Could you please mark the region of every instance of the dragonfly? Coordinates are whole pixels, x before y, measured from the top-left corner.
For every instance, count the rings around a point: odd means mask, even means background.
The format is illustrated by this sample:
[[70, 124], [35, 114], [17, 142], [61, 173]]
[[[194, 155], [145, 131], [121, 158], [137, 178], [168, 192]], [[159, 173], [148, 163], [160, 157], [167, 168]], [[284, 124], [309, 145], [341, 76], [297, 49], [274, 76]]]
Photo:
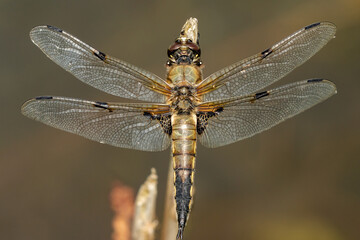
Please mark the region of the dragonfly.
[[205, 147], [212, 148], [224, 146], [255, 135], [323, 101], [336, 93], [336, 84], [324, 79], [310, 79], [292, 83], [269, 90], [263, 89], [280, 79], [309, 59], [335, 36], [336, 26], [329, 22], [318, 22], [302, 28], [264, 51], [222, 69], [204, 78], [202, 74], [203, 65], [199, 41], [198, 22], [196, 18], [191, 18], [186, 21], [179, 36], [167, 51], [168, 59], [166, 63], [166, 78], [163, 79], [150, 72], [128, 63], [110, 56], [92, 47], [59, 28], [51, 26], [39, 26], [32, 29], [29, 37], [49, 58], [83, 82], [107, 93], [127, 99], [140, 100], [136, 103], [121, 103], [85, 100], [53, 96], [41, 96], [28, 100], [22, 107], [22, 112], [25, 116], [62, 130], [80, 135], [88, 139], [118, 147], [146, 151], [162, 151], [171, 146], [174, 174], [174, 197], [178, 227], [176, 239], [183, 239], [183, 233], [190, 213], [194, 191], [194, 180], [197, 140]]

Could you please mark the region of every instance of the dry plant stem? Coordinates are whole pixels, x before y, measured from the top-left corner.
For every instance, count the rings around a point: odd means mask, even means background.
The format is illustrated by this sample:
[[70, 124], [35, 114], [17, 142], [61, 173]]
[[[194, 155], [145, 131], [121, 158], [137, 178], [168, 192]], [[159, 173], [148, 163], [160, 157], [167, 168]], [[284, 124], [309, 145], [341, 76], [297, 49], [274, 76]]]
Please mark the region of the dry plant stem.
[[155, 240], [155, 229], [158, 225], [158, 221], [155, 218], [156, 201], [157, 193], [157, 182], [158, 178], [156, 172], [153, 167], [150, 174], [145, 182], [140, 188], [136, 198], [135, 203], [134, 219], [132, 229], [132, 240]]
[[165, 204], [163, 220], [163, 224], [161, 236], [161, 240], [166, 240], [175, 239], [178, 229], [177, 219], [176, 216], [176, 212], [174, 196], [174, 174], [172, 157], [171, 155], [170, 159], [168, 175], [167, 183], [167, 187], [165, 200]]
[[191, 42], [197, 43], [199, 39], [198, 38], [198, 21], [196, 18], [192, 18], [192, 17], [188, 19], [187, 20], [183, 26], [181, 32], [180, 37], [183, 36], [184, 36], [189, 39], [193, 41]]
[[126, 186], [119, 182], [115, 182], [112, 188], [110, 196], [111, 207], [114, 211], [115, 215], [112, 222], [113, 229], [112, 238], [114, 240], [130, 240], [131, 234], [131, 230], [130, 232], [132, 222], [134, 206], [134, 193], [131, 188]]

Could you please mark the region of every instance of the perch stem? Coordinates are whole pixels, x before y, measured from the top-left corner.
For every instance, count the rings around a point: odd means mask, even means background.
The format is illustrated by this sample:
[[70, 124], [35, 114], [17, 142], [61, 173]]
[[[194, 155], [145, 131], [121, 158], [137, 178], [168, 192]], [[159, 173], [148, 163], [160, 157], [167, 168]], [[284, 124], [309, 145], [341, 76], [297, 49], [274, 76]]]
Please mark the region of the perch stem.
[[178, 229], [177, 222], [175, 205], [174, 194], [174, 174], [173, 169], [172, 156], [170, 156], [169, 168], [168, 173], [167, 183], [167, 187], [165, 199], [165, 204], [163, 220], [163, 224], [161, 236], [161, 240], [164, 240], [175, 239]]

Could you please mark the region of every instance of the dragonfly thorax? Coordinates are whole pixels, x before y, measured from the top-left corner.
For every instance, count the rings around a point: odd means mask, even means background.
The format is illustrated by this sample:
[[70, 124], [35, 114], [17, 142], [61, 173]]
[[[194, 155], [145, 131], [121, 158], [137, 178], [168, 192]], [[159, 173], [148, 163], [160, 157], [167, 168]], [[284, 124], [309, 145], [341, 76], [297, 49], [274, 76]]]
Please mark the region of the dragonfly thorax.
[[201, 68], [195, 65], [179, 65], [175, 64], [173, 65], [168, 67], [167, 76], [167, 82], [172, 85], [175, 86], [181, 86], [188, 85], [192, 86], [198, 84], [201, 80], [202, 82], [202, 73]]
[[197, 99], [195, 95], [195, 90], [193, 87], [184, 85], [186, 86], [178, 86], [174, 87], [172, 95], [170, 99], [169, 99], [171, 107], [175, 112], [182, 113], [188, 113], [194, 109], [197, 102]]
[[191, 111], [195, 106], [198, 102], [195, 86], [202, 80], [202, 75], [200, 67], [193, 65], [181, 65], [173, 64], [175, 65], [168, 67], [167, 82], [173, 86], [170, 97], [168, 100], [173, 110], [177, 112], [183, 112], [187, 113]]

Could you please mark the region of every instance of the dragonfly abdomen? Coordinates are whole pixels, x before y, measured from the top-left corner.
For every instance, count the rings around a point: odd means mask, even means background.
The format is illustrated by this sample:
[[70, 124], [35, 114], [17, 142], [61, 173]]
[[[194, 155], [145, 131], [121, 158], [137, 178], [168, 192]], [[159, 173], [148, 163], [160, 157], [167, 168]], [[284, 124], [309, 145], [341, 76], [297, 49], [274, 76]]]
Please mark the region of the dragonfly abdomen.
[[193, 186], [196, 152], [196, 115], [190, 112], [189, 114], [174, 114], [172, 117], [172, 153], [173, 159], [174, 179], [175, 193], [176, 209], [178, 221], [178, 238], [182, 239], [182, 233], [189, 215], [191, 208], [193, 192]]

